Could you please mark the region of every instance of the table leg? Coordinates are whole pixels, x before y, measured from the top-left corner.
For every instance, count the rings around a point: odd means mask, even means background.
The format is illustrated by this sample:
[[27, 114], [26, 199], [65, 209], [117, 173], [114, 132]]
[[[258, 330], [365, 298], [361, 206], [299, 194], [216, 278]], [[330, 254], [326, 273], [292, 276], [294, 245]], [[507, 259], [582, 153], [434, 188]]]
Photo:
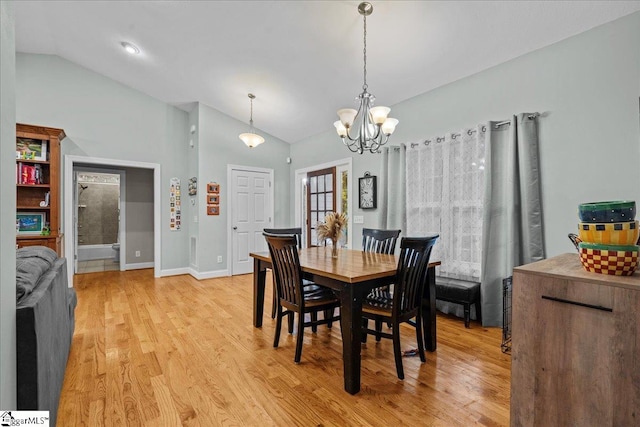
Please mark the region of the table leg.
[[357, 291], [356, 286], [350, 286], [346, 289], [343, 289], [340, 294], [341, 304], [340, 312], [343, 347], [344, 386], [346, 391], [353, 395], [360, 391], [361, 346], [361, 341], [362, 293]]
[[262, 265], [260, 260], [254, 257], [254, 265], [253, 280], [254, 284], [253, 301], [253, 321], [254, 327], [261, 327], [262, 325], [264, 304], [266, 276], [266, 267]]
[[436, 334], [436, 297], [435, 278], [436, 274], [435, 270], [435, 266], [428, 268], [427, 277], [427, 281], [424, 292], [422, 304], [422, 316], [423, 326], [424, 342], [426, 350], [433, 352], [437, 349]]

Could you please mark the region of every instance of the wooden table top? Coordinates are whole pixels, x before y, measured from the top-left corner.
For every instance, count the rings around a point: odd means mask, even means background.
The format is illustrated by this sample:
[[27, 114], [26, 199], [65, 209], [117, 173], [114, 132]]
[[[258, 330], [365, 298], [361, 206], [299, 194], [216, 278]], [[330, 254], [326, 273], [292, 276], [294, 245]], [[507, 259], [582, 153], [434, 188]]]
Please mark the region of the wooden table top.
[[[347, 283], [356, 283], [378, 278], [393, 276], [396, 272], [397, 266], [397, 258], [393, 255], [380, 254], [358, 250], [338, 249], [338, 258], [331, 258], [332, 247], [318, 247], [304, 248], [299, 251], [299, 257], [302, 271], [309, 273], [317, 274]], [[268, 252], [256, 252], [249, 255], [255, 258], [268, 262], [272, 261]], [[430, 267], [441, 265], [439, 261], [429, 263]]]

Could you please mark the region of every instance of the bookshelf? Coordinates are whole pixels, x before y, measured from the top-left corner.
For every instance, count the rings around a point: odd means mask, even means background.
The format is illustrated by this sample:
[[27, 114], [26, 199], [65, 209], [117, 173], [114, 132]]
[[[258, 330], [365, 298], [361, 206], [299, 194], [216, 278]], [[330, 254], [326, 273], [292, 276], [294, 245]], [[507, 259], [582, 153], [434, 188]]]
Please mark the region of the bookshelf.
[[[34, 246], [39, 245], [46, 246], [56, 251], [59, 256], [63, 257], [62, 238], [60, 226], [60, 143], [66, 136], [63, 129], [24, 124], [16, 124], [16, 239], [17, 247]], [[49, 231], [47, 235], [46, 225]]]

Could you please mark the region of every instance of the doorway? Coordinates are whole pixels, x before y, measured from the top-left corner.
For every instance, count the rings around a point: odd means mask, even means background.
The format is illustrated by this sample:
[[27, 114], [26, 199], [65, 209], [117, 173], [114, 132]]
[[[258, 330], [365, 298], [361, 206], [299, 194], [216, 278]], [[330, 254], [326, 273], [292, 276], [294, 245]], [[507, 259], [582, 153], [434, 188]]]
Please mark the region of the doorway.
[[[296, 227], [301, 227], [308, 232], [303, 233], [303, 246], [306, 247], [314, 243], [313, 236], [308, 233], [311, 233], [309, 224], [310, 220], [318, 221], [318, 217], [320, 211], [316, 208], [316, 216], [311, 219], [311, 202], [308, 197], [310, 190], [309, 176], [317, 171], [321, 171], [331, 169], [335, 169], [335, 173], [333, 178], [334, 188], [332, 204], [335, 212], [344, 212], [348, 217], [348, 223], [341, 242], [341, 247], [352, 248], [352, 214], [352, 198], [350, 189], [352, 180], [352, 158], [348, 158], [295, 170], [294, 205], [295, 210], [294, 215]], [[325, 195], [324, 203], [326, 204], [327, 200]], [[324, 220], [323, 215], [319, 220]], [[325, 189], [326, 187], [326, 176], [325, 178]]]
[[[160, 164], [154, 163], [78, 156], [72, 155], [64, 155], [64, 178], [63, 193], [64, 209], [63, 213], [64, 221], [64, 255], [69, 260], [74, 260], [74, 251], [76, 235], [73, 216], [75, 191], [74, 180], [74, 170], [75, 166], [105, 168], [131, 168], [131, 170], [146, 170], [152, 177], [153, 196], [151, 201], [153, 214], [152, 234], [153, 240], [151, 244], [153, 254], [151, 262], [146, 264], [144, 268], [154, 268], [154, 277], [161, 277], [161, 216], [160, 205], [161, 201], [160, 186]], [[67, 262], [67, 273], [72, 284], [75, 271], [75, 262]], [[125, 234], [121, 233], [121, 249], [125, 241]], [[122, 210], [127, 204], [122, 204], [121, 209], [121, 216], [124, 217]], [[122, 262], [123, 251], [121, 251], [121, 266]]]
[[125, 204], [125, 171], [119, 170], [88, 168], [77, 167], [74, 171], [75, 192], [74, 199], [75, 249], [74, 253], [76, 265], [75, 270], [78, 274], [103, 271], [124, 270], [124, 262], [120, 259], [125, 250], [120, 245], [125, 228], [123, 211]]
[[229, 267], [231, 275], [247, 274], [253, 272], [253, 260], [248, 253], [268, 250], [263, 234], [264, 228], [271, 228], [273, 223], [274, 208], [273, 204], [274, 194], [274, 189], [272, 185], [274, 172], [270, 169], [228, 165], [229, 199], [230, 211], [228, 217], [228, 226], [229, 232], [227, 241], [231, 243], [228, 247], [227, 259], [231, 260]]

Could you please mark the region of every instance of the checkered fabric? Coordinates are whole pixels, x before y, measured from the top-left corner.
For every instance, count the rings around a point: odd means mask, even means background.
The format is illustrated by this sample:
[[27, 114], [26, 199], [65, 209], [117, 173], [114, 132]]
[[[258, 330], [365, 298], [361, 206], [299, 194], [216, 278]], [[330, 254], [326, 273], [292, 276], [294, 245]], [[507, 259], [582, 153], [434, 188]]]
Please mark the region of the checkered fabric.
[[616, 251], [592, 249], [582, 248], [580, 252], [580, 258], [583, 265], [587, 271], [604, 274], [624, 276], [628, 276], [632, 275], [638, 266], [638, 251]]

